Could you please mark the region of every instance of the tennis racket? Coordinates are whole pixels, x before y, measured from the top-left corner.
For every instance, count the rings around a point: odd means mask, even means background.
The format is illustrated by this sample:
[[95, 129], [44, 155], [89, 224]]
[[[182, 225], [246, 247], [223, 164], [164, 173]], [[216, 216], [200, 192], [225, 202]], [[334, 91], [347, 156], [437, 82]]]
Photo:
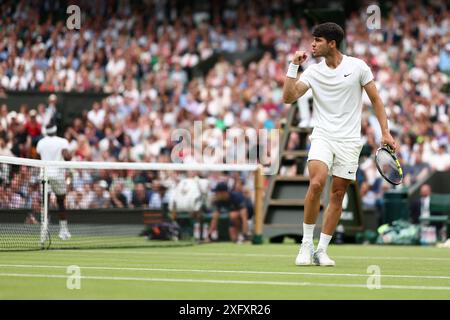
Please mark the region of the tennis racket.
[[377, 168], [379, 172], [385, 180], [394, 185], [398, 185], [402, 183], [403, 177], [403, 171], [401, 167], [400, 163], [393, 149], [389, 145], [385, 145], [379, 148], [376, 153], [375, 157], [375, 161]]

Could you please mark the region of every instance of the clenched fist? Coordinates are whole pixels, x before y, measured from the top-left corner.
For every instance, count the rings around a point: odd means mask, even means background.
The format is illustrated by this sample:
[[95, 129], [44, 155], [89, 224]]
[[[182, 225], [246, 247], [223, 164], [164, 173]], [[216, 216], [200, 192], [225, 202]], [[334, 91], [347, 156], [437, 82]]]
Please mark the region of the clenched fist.
[[293, 58], [292, 63], [299, 65], [303, 63], [307, 58], [308, 57], [305, 51], [296, 51]]

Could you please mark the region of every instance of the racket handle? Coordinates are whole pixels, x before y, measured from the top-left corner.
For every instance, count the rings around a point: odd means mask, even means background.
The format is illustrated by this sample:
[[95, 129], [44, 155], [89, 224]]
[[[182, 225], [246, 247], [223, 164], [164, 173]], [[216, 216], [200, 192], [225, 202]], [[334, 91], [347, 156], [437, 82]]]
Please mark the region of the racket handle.
[[394, 151], [388, 144], [384, 144], [384, 146], [390, 153], [394, 153]]

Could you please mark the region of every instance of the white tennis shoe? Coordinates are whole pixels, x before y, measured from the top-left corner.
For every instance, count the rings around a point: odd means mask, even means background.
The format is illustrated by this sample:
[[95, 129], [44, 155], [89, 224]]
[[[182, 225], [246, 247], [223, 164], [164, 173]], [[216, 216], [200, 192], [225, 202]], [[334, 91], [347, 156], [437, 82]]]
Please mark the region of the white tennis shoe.
[[305, 242], [301, 244], [299, 252], [296, 258], [295, 263], [297, 266], [304, 266], [311, 265], [312, 263], [313, 256], [314, 250], [314, 244], [311, 242]]
[[68, 230], [60, 230], [59, 234], [59, 238], [62, 240], [69, 240], [71, 237], [71, 235]]
[[319, 248], [314, 252], [313, 256], [314, 264], [320, 266], [335, 266], [335, 261], [329, 258], [329, 257], [326, 252], [326, 251], [321, 248]]

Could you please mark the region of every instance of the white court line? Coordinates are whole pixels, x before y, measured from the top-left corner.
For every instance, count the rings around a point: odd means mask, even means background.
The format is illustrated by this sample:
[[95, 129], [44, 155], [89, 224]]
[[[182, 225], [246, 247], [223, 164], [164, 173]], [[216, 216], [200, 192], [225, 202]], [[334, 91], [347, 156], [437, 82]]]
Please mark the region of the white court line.
[[[346, 277], [363, 277], [376, 276], [378, 275], [364, 274], [334, 273], [325, 273], [303, 272], [260, 271], [242, 270], [225, 270], [203, 269], [186, 269], [164, 268], [154, 268], [132, 267], [115, 267], [93, 266], [78, 266], [82, 269], [103, 270], [128, 271], [145, 271], [168, 272], [182, 272], [205, 273], [220, 273], [243, 274], [260, 274], [283, 275], [300, 275], [323, 276], [329, 276], [333, 277], [337, 276]], [[0, 268], [32, 268], [61, 269], [66, 269], [68, 266], [54, 265], [37, 265], [15, 264], [0, 264]], [[413, 275], [385, 275], [381, 274], [380, 277], [387, 278], [408, 278], [431, 279], [450, 279], [450, 276]]]
[[[246, 253], [225, 253], [203, 252], [193, 252], [171, 251], [141, 251], [119, 250], [100, 250], [94, 249], [92, 250], [75, 250], [79, 253], [84, 253], [88, 254], [95, 253], [102, 253], [118, 255], [123, 254], [161, 255], [174, 255], [197, 256], [218, 256], [225, 257], [229, 256], [244, 257], [259, 257], [263, 258], [270, 257], [287, 257], [291, 258], [296, 255], [296, 251], [292, 254], [268, 254]], [[377, 256], [337, 256], [333, 255], [334, 258], [359, 260], [368, 259], [404, 260], [413, 260], [436, 261], [450, 261], [450, 257], [413, 257], [399, 256], [395, 257]], [[49, 250], [53, 253], [67, 253], [68, 250]]]
[[[236, 280], [225, 280], [203, 279], [185, 279], [153, 278], [131, 277], [118, 277], [96, 276], [80, 276], [80, 279], [97, 280], [128, 281], [157, 282], [167, 282], [190, 283], [226, 284], [261, 285], [292, 286], [328, 287], [349, 288], [361, 288], [368, 289], [367, 285], [359, 284], [334, 284], [324, 283], [302, 282], [290, 282], [268, 281], [258, 281]], [[450, 291], [450, 286], [421, 286], [399, 285], [382, 285], [380, 289], [394, 289], [419, 290]], [[18, 277], [41, 278], [67, 278], [67, 275], [43, 274], [32, 274], [10, 273], [0, 273], [0, 277]]]

